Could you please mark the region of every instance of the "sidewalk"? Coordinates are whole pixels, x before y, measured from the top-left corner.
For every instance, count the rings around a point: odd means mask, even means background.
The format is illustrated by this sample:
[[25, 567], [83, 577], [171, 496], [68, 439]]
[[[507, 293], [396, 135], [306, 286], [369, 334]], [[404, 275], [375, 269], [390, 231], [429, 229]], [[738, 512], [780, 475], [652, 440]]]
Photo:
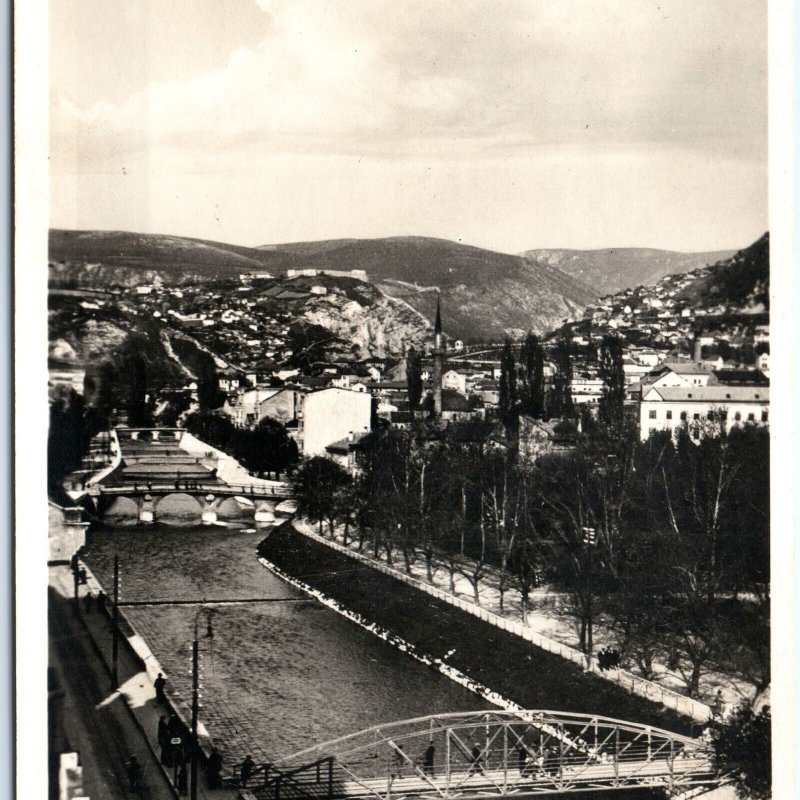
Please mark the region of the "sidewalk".
[[[160, 766], [157, 732], [159, 718], [163, 714], [169, 717], [172, 710], [156, 704], [153, 678], [162, 670], [140, 637], [128, 635], [123, 632], [119, 639], [118, 662], [118, 674], [119, 690], [111, 692], [111, 670], [112, 632], [108, 617], [94, 608], [88, 615], [80, 602], [80, 619], [74, 619], [74, 625], [88, 632], [97, 655], [104, 665], [107, 678], [108, 695], [101, 705], [112, 703], [116, 697], [123, 697], [139, 730], [139, 735], [145, 739], [150, 751], [147, 762], [140, 759], [141, 763], [152, 763]], [[74, 591], [72, 574], [68, 566], [50, 567], [49, 580], [51, 590], [69, 603]], [[205, 786], [202, 762], [198, 770], [198, 798], [214, 800], [240, 800], [243, 796], [238, 789], [208, 790]], [[90, 589], [95, 596], [100, 587], [91, 576], [88, 587], [79, 587], [80, 598]], [[161, 767], [171, 787], [172, 770]], [[222, 775], [229, 774], [231, 765], [225, 765]], [[173, 789], [173, 796], [180, 797]]]

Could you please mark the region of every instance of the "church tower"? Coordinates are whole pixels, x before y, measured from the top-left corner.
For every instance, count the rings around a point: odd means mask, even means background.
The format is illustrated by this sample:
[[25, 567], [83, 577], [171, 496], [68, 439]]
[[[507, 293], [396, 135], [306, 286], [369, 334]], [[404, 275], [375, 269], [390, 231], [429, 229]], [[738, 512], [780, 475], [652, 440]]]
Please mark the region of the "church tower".
[[439, 294], [437, 294], [437, 305], [434, 332], [434, 347], [432, 352], [433, 360], [433, 385], [434, 413], [436, 418], [440, 418], [442, 411], [442, 387], [443, 365], [446, 347], [444, 336], [442, 331]]

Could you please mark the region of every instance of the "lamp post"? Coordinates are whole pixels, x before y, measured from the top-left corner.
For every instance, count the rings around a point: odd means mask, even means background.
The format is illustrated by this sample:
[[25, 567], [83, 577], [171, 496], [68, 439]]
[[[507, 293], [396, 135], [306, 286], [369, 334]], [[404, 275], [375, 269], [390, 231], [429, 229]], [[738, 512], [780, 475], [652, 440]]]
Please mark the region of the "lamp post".
[[596, 530], [592, 527], [583, 527], [583, 543], [585, 547], [587, 559], [587, 576], [588, 592], [587, 615], [587, 671], [592, 671], [593, 639], [593, 556], [596, 543]]
[[211, 610], [207, 608], [200, 608], [195, 616], [194, 625], [194, 633], [192, 645], [192, 689], [191, 712], [190, 749], [190, 800], [197, 800], [198, 784], [198, 760], [199, 756], [198, 735], [199, 689], [199, 649], [198, 622], [200, 614], [205, 611], [207, 615], [207, 621], [206, 638], [213, 639], [213, 632]]
[[112, 668], [111, 683], [112, 689], [118, 689], [118, 663], [119, 633], [118, 626], [119, 578], [119, 557], [115, 555], [114, 559], [113, 586], [112, 630]]

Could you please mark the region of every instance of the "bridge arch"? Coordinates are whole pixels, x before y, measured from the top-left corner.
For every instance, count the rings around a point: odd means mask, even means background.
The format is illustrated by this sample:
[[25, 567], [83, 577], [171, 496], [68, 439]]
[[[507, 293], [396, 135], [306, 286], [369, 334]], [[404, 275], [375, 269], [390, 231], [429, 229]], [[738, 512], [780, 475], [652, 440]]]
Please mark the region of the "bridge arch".
[[203, 496], [199, 496], [194, 493], [180, 490], [176, 490], [167, 493], [156, 495], [153, 500], [155, 509], [157, 512], [162, 502], [168, 498], [188, 498], [194, 501], [198, 509], [202, 510], [204, 506]]
[[[266, 797], [273, 797], [268, 788], [290, 787], [312, 796], [361, 800], [407, 796], [432, 800], [463, 800], [610, 791], [624, 795], [626, 791], [660, 789], [669, 794], [720, 784], [724, 779], [717, 774], [712, 751], [708, 743], [662, 729], [601, 716], [541, 710], [502, 711], [498, 710], [434, 715], [381, 725], [312, 747], [278, 761], [265, 772]], [[320, 782], [327, 784], [320, 793]]]

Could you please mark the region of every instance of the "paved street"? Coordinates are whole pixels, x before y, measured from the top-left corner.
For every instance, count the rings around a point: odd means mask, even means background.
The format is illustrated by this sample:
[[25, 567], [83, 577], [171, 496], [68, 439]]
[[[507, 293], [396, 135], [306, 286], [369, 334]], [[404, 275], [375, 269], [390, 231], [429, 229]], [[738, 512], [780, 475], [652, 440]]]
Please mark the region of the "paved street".
[[[66, 736], [70, 746], [79, 752], [84, 775], [84, 793], [94, 800], [122, 800], [133, 797], [154, 800], [172, 800], [174, 795], [122, 696], [110, 693], [108, 672], [98, 657], [86, 628], [72, 614], [68, 600], [51, 588], [49, 630], [50, 660], [65, 693], [63, 716]], [[143, 787], [141, 793], [129, 792], [125, 765], [133, 753], [143, 767]]]

